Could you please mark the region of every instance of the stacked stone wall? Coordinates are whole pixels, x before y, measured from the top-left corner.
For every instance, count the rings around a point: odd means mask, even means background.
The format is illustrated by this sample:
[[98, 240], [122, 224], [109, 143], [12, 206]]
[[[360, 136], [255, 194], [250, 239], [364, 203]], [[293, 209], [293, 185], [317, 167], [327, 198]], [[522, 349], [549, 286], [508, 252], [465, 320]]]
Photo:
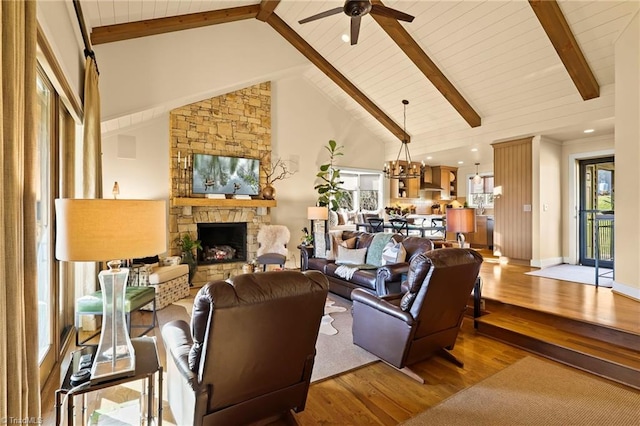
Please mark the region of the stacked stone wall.
[[[260, 188], [265, 185], [266, 179], [262, 165], [271, 161], [271, 82], [265, 82], [233, 92], [180, 107], [170, 111], [170, 160], [171, 198], [190, 198], [189, 170], [185, 170], [185, 157], [191, 162], [195, 153], [252, 158], [260, 160]], [[197, 234], [197, 223], [247, 222], [247, 259], [252, 260], [256, 258], [257, 246], [256, 236], [260, 225], [270, 223], [270, 213], [268, 208], [242, 207], [240, 199], [237, 207], [171, 207], [169, 220], [170, 250], [171, 255], [180, 255], [180, 250], [176, 243], [178, 236], [189, 231], [194, 238]], [[242, 262], [208, 265], [199, 265], [193, 283], [198, 286], [212, 280], [225, 279], [242, 271]]]

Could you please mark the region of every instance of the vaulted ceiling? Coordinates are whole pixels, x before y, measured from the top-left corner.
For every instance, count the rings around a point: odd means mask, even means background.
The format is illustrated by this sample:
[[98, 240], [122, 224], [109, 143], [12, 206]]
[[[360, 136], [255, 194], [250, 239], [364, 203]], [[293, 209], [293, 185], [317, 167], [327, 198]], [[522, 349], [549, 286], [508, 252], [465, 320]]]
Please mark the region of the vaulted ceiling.
[[[531, 104], [549, 104], [562, 97], [573, 96], [586, 102], [599, 96], [600, 88], [614, 83], [614, 41], [640, 7], [638, 0], [620, 1], [494, 1], [387, 1], [383, 4], [416, 17], [411, 23], [373, 15], [363, 16], [358, 44], [352, 46], [341, 38], [349, 34], [350, 18], [342, 13], [304, 24], [297, 23], [301, 19], [343, 5], [343, 1], [261, 1], [81, 0], [85, 16], [92, 29], [92, 43], [97, 44], [210, 25], [245, 19], [258, 19], [268, 24], [310, 60], [317, 67], [304, 75], [323, 92], [387, 143], [396, 142], [404, 137], [402, 99], [410, 100], [407, 116], [407, 133], [415, 139], [419, 135], [481, 127], [488, 120], [520, 110]], [[560, 129], [556, 135], [569, 138], [581, 129]], [[594, 127], [600, 125], [611, 130], [612, 120], [585, 124]]]

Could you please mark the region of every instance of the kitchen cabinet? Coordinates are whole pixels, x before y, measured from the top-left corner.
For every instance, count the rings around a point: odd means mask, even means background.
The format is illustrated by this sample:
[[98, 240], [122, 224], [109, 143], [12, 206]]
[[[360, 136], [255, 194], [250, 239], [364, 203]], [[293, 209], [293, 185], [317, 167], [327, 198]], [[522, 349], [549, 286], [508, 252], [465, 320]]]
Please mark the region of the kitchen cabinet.
[[443, 189], [435, 194], [434, 200], [451, 200], [457, 198], [457, 167], [441, 166], [434, 166], [431, 168], [432, 176], [432, 183], [439, 186]]
[[493, 248], [493, 226], [494, 220], [492, 216], [478, 215], [476, 218], [476, 232], [465, 234], [466, 240], [472, 247], [483, 248]]

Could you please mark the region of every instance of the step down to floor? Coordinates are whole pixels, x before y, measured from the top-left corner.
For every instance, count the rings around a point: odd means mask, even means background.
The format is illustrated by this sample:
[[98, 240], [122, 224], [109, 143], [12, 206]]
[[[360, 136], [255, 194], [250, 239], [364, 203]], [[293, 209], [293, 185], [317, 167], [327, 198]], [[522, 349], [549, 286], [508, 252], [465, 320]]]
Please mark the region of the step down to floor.
[[477, 332], [482, 334], [546, 357], [632, 387], [640, 390], [640, 336], [623, 331], [564, 318], [554, 315], [508, 305], [504, 305], [476, 319]]

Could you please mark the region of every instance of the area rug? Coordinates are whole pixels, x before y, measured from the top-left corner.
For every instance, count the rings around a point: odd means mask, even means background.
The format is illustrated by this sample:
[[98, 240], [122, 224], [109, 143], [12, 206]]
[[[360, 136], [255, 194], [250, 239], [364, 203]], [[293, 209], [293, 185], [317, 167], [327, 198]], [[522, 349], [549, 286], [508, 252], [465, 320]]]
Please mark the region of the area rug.
[[332, 324], [334, 319], [331, 315], [332, 313], [343, 312], [347, 310], [345, 307], [338, 306], [334, 306], [336, 302], [327, 297], [325, 305], [324, 314], [321, 320], [320, 328], [319, 333], [327, 335], [334, 335], [338, 333], [338, 331]]
[[638, 425], [640, 418], [640, 392], [563, 365], [530, 357], [527, 357], [473, 386], [456, 394], [430, 409], [402, 424], [408, 426], [427, 425], [468, 425], [481, 426], [510, 425], [563, 425], [597, 426], [606, 425]]
[[335, 302], [334, 307], [344, 308], [344, 311], [331, 313], [331, 317], [335, 320], [330, 324], [337, 330], [337, 334], [329, 335], [319, 333], [316, 344], [316, 348], [317, 352], [311, 380], [312, 382], [335, 376], [371, 363], [379, 360], [378, 358], [361, 348], [353, 344], [352, 327], [351, 301], [330, 293], [330, 300]]
[[[561, 264], [562, 265], [553, 266], [533, 271], [528, 272], [525, 274], [536, 276], [586, 284], [595, 285], [595, 268], [581, 265]], [[599, 268], [599, 286], [611, 288], [613, 282], [611, 269]]]
[[[360, 367], [375, 362], [378, 358], [361, 348], [353, 344], [352, 331], [351, 301], [332, 294], [328, 298], [325, 308], [324, 325], [322, 325], [316, 344], [317, 351], [311, 380], [312, 382], [328, 378]], [[193, 296], [172, 303], [158, 312], [158, 320], [160, 328], [169, 321], [181, 319], [189, 323], [193, 304]]]

